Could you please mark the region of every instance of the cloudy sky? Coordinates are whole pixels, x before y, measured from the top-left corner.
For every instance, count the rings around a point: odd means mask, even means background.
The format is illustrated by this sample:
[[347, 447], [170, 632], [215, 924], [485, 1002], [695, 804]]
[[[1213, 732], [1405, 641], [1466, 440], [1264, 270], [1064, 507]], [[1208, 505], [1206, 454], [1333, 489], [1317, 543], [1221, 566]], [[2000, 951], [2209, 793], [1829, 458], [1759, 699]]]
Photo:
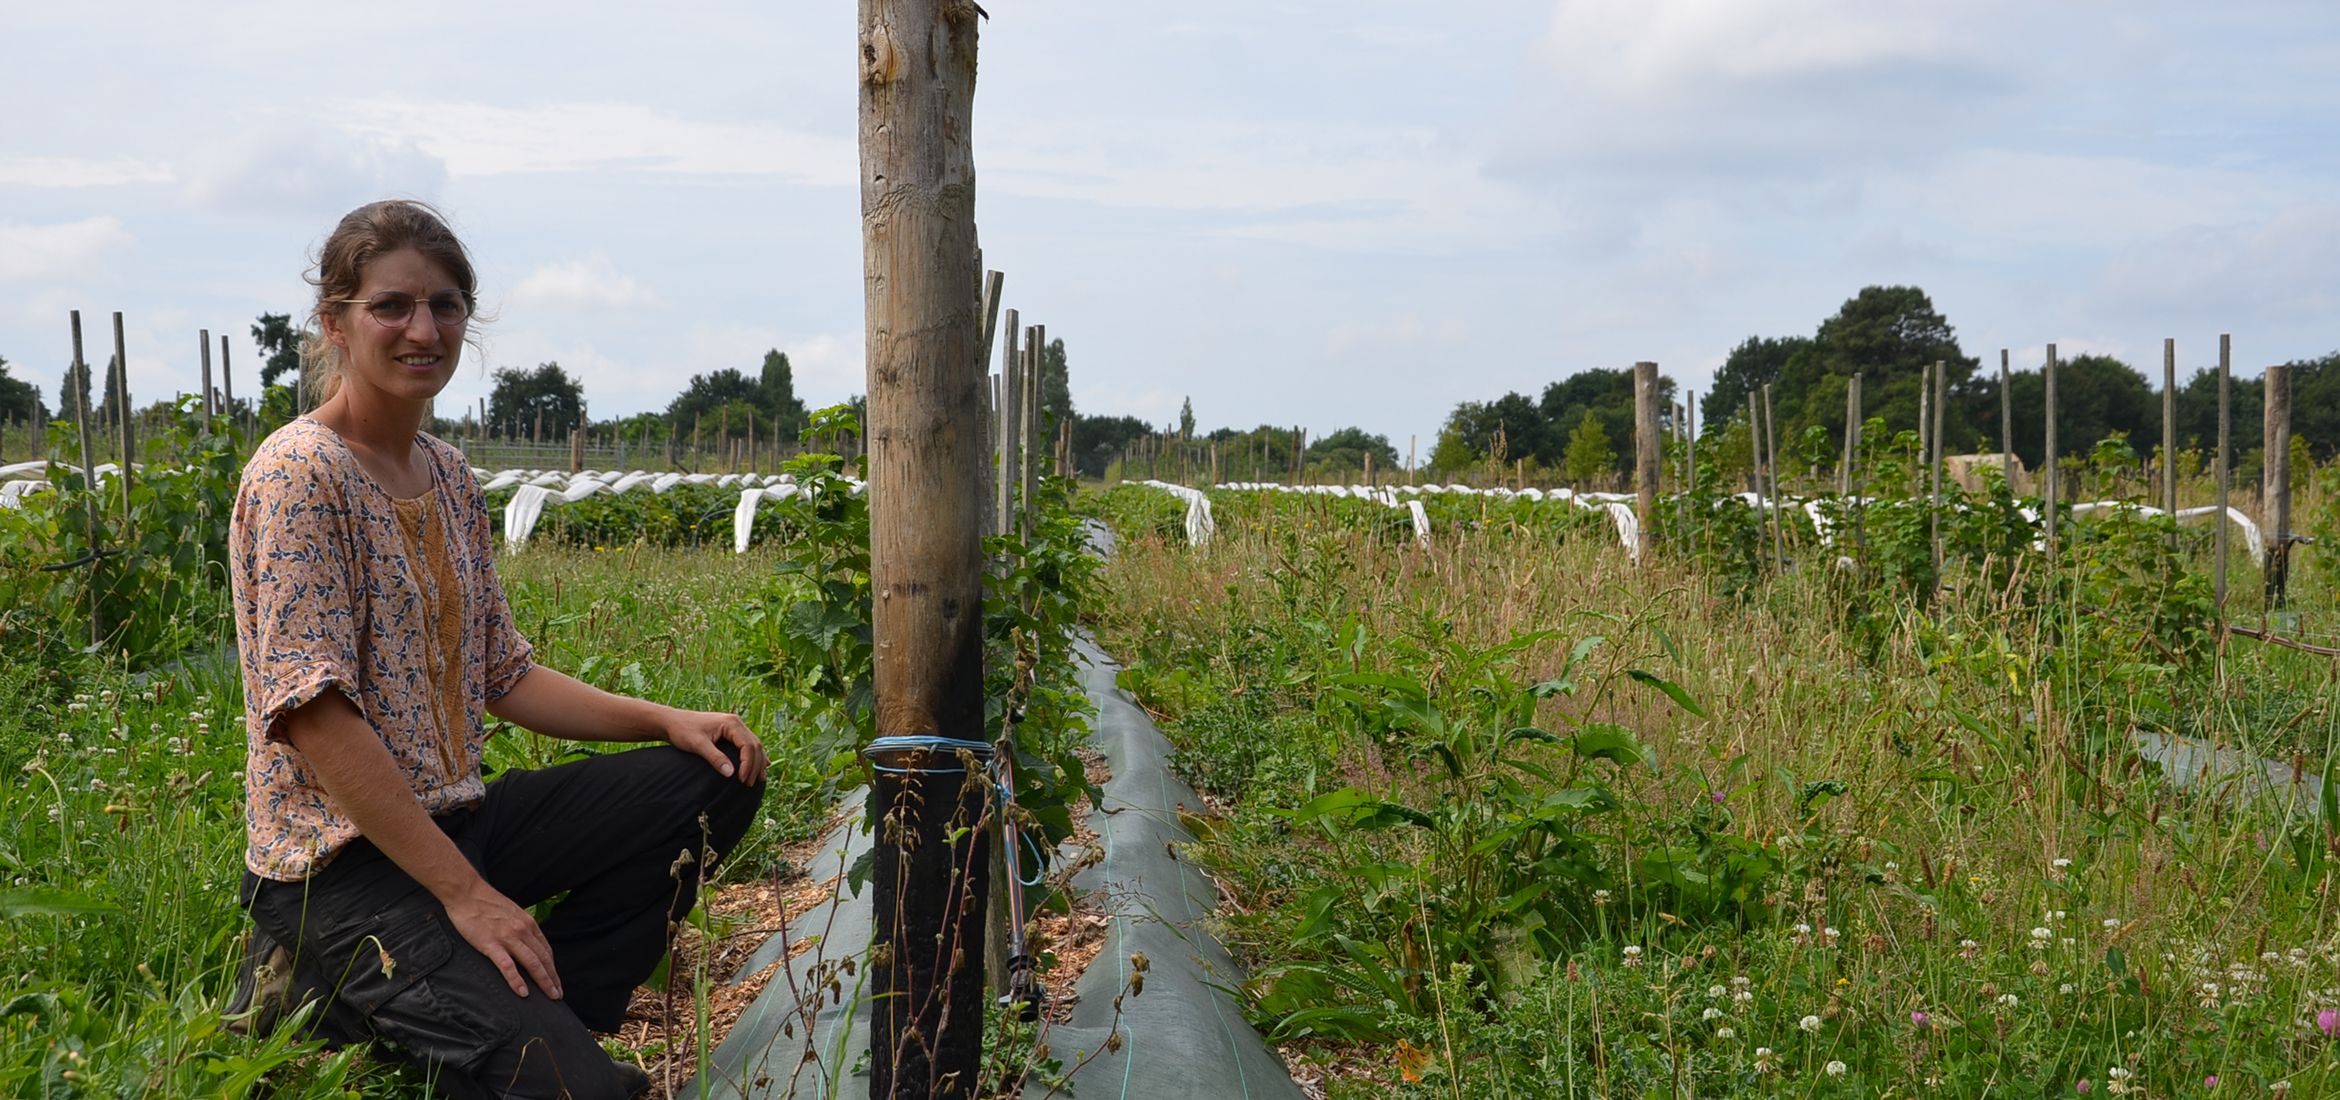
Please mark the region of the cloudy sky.
[[[1690, 0], [1129, 4], [1088, 0], [988, 0], [975, 116], [980, 227], [988, 265], [1007, 271], [1007, 303], [1067, 341], [1079, 408], [1169, 422], [1189, 395], [1203, 425], [1357, 425], [1426, 447], [1452, 404], [1647, 358], [1695, 390], [1745, 336], [1806, 334], [1864, 284], [1921, 285], [1975, 354], [2105, 351], [2145, 366], [2172, 335], [2185, 368], [2207, 363], [2228, 331], [2243, 369], [2340, 349], [2340, 14], [2329, 2]], [[857, 195], [852, 3], [361, 5], [297, 3], [113, 4], [8, 4], [0, 34], [0, 355], [52, 397], [69, 352], [66, 310], [124, 311], [136, 395], [192, 387], [198, 328], [231, 333], [241, 382], [252, 380], [251, 318], [302, 309], [307, 256], [341, 212], [372, 197], [419, 196], [448, 210], [478, 257], [494, 322], [449, 395], [465, 404], [486, 391], [485, 369], [555, 360], [583, 377], [596, 416], [662, 407], [693, 371], [754, 367], [768, 346], [789, 352], [808, 400], [836, 401], [862, 389], [861, 263]]]

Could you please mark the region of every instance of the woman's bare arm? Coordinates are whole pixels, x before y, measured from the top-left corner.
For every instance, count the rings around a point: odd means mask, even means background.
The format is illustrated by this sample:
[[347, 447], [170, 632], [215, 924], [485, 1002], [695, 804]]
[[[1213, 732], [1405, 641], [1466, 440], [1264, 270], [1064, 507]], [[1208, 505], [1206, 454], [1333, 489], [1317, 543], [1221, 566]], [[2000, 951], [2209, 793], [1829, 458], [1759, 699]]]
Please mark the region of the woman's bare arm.
[[[760, 741], [735, 713], [683, 710], [605, 691], [541, 665], [528, 670], [508, 692], [487, 705], [490, 714], [547, 736], [586, 741], [662, 741], [704, 758], [721, 773], [751, 786], [763, 779], [769, 762]], [[735, 771], [720, 747], [727, 741], [737, 747], [740, 765]]]
[[283, 716], [286, 740], [299, 752], [341, 811], [377, 848], [441, 902], [456, 930], [499, 969], [517, 996], [529, 995], [523, 974], [557, 1000], [563, 995], [551, 948], [533, 917], [488, 884], [427, 814], [386, 747], [352, 702], [336, 691], [328, 691]]

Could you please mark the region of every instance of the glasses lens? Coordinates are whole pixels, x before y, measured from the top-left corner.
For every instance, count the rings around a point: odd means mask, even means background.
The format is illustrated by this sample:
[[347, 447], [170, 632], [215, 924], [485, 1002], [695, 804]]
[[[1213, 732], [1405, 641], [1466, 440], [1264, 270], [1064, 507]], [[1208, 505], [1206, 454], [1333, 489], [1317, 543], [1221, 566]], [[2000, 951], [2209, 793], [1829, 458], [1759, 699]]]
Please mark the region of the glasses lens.
[[467, 319], [469, 311], [468, 303], [459, 292], [443, 292], [432, 297], [428, 302], [434, 320], [440, 325], [451, 326], [463, 323]]
[[410, 296], [392, 293], [379, 296], [367, 303], [366, 310], [378, 323], [393, 327], [405, 326], [411, 318], [415, 307], [415, 300]]

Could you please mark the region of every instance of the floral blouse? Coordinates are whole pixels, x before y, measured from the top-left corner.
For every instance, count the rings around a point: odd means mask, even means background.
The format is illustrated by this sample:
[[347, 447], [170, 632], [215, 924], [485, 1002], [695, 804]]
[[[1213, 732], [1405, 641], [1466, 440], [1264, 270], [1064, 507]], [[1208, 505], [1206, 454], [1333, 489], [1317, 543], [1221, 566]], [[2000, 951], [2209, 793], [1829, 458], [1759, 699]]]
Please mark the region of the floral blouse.
[[409, 501], [395, 500], [361, 468], [339, 436], [315, 420], [302, 417], [264, 440], [244, 469], [229, 530], [230, 573], [246, 700], [248, 869], [265, 878], [291, 882], [309, 877], [359, 834], [284, 735], [284, 715], [331, 688], [349, 698], [385, 745], [423, 808], [433, 815], [477, 804], [485, 794], [480, 769], [486, 703], [509, 691], [531, 668], [532, 646], [520, 635], [492, 564], [492, 530], [485, 496], [459, 451], [427, 434], [417, 436], [435, 471], [432, 492]]

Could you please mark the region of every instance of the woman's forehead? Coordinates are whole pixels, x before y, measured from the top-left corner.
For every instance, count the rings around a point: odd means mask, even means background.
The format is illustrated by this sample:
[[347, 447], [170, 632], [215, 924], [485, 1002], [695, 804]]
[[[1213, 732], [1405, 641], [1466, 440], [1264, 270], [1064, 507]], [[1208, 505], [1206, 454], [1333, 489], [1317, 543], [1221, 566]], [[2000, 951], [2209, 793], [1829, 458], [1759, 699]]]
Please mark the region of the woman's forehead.
[[367, 263], [362, 275], [361, 288], [368, 293], [387, 291], [407, 291], [421, 293], [455, 287], [454, 278], [444, 267], [412, 248], [400, 248], [377, 256]]

